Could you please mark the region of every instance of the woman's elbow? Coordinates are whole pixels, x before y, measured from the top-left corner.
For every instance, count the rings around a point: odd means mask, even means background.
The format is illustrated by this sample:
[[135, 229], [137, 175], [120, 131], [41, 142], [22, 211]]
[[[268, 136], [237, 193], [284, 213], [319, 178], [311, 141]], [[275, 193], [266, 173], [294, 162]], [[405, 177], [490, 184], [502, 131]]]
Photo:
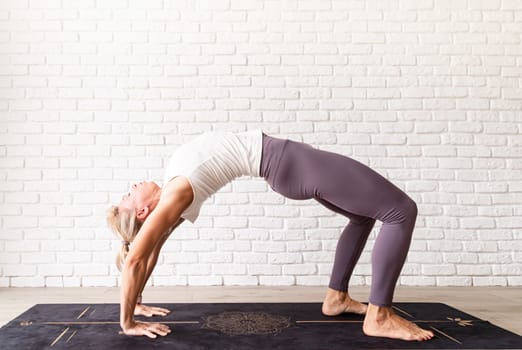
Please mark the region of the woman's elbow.
[[132, 257], [128, 256], [125, 261], [124, 268], [124, 270], [126, 270], [130, 272], [135, 273], [140, 270], [146, 268], [147, 263], [146, 259], [138, 257]]

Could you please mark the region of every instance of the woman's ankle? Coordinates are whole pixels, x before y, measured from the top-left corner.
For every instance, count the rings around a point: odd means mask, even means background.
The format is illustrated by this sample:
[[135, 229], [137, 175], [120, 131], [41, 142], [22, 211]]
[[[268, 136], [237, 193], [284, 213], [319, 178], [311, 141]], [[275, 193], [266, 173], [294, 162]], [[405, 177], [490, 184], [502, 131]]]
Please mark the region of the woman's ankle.
[[333, 289], [329, 287], [327, 291], [326, 299], [329, 300], [334, 301], [338, 301], [342, 302], [349, 298], [347, 291], [342, 291], [334, 289]]
[[383, 320], [389, 318], [393, 313], [393, 311], [391, 307], [385, 306], [381, 306], [373, 304], [370, 302], [369, 304], [368, 302], [368, 307], [366, 315], [366, 318], [370, 318], [377, 321]]

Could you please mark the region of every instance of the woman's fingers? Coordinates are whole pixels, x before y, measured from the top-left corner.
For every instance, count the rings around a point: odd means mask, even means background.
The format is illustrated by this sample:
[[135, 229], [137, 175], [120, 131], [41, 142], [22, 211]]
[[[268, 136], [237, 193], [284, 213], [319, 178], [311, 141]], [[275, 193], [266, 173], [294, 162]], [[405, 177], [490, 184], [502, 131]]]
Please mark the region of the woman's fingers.
[[171, 332], [170, 328], [167, 326], [162, 324], [158, 324], [159, 326], [159, 334], [163, 336], [165, 336]]
[[164, 308], [158, 307], [153, 307], [141, 304], [137, 304], [135, 310], [134, 315], [142, 315], [147, 317], [158, 316], [165, 316], [170, 313], [170, 310]]
[[149, 317], [158, 315], [159, 316], [165, 316], [170, 312], [169, 310], [157, 307], [145, 307], [144, 310], [144, 315]]
[[144, 335], [150, 338], [155, 339], [157, 337], [156, 334], [155, 334], [152, 332], [148, 330], [144, 330]]
[[156, 315], [166, 316], [169, 312], [170, 314], [170, 310], [164, 308], [158, 307], [152, 307], [152, 312]]
[[136, 322], [132, 328], [126, 330], [124, 333], [128, 335], [135, 335], [139, 336], [142, 335], [146, 336], [150, 338], [157, 338], [158, 335], [162, 336], [166, 336], [171, 332], [170, 328], [166, 325], [158, 323]]
[[[158, 335], [165, 336], [171, 332], [170, 328], [167, 326], [162, 324], [156, 323], [148, 323], [150, 324], [146, 324], [146, 329], [147, 333], [145, 335], [150, 336], [148, 337], [155, 338], [156, 338], [156, 334]], [[150, 334], [154, 335], [151, 337]]]

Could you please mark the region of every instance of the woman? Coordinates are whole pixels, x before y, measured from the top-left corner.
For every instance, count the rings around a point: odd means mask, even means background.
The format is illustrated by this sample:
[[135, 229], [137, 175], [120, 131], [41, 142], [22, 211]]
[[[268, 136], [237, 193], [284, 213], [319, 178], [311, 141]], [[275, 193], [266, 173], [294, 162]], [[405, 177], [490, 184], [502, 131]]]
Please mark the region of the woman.
[[[164, 336], [171, 331], [166, 325], [134, 321], [133, 314], [165, 315], [169, 310], [141, 305], [141, 293], [155, 265], [161, 248], [171, 232], [185, 219], [193, 222], [197, 219], [202, 203], [220, 188], [239, 176], [262, 176], [273, 190], [291, 199], [314, 199], [328, 208], [350, 219], [340, 238], [336, 251], [331, 279], [322, 309], [324, 315], [333, 316], [346, 312], [366, 315], [362, 329], [366, 335], [411, 340], [427, 340], [433, 337], [432, 333], [396, 315], [391, 308], [394, 289], [408, 251], [417, 213], [416, 204], [402, 191], [374, 171], [359, 162], [341, 155], [316, 149], [306, 144], [267, 136], [259, 130], [239, 133], [205, 133], [177, 149], [171, 158], [165, 173], [163, 189], [151, 181], [134, 184], [117, 207], [112, 207], [108, 219], [109, 224], [122, 240], [123, 244], [117, 263], [122, 267], [122, 279], [120, 323], [124, 333], [129, 335]], [[351, 298], [348, 293], [349, 280], [376, 220], [383, 222], [372, 253], [372, 283], [368, 306]]]

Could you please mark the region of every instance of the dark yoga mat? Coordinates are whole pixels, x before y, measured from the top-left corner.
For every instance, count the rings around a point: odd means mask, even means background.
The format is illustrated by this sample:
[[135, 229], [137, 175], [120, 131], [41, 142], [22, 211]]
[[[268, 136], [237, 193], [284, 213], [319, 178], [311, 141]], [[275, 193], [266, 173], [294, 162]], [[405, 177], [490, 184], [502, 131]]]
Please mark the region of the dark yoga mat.
[[172, 330], [170, 335], [153, 339], [142, 337], [131, 337], [119, 334], [119, 304], [37, 304], [0, 329], [0, 349], [126, 349], [309, 349], [461, 349], [522, 349], [522, 337], [446, 305], [438, 303], [398, 303], [394, 306], [396, 313], [434, 332], [437, 336], [428, 342], [410, 342], [365, 336], [361, 331], [363, 316], [345, 315], [334, 317], [322, 316], [320, 303], [251, 303], [235, 304], [229, 303], [203, 304], [153, 304], [168, 308], [172, 311], [167, 317], [139, 318], [145, 320], [152, 320], [169, 324]]

